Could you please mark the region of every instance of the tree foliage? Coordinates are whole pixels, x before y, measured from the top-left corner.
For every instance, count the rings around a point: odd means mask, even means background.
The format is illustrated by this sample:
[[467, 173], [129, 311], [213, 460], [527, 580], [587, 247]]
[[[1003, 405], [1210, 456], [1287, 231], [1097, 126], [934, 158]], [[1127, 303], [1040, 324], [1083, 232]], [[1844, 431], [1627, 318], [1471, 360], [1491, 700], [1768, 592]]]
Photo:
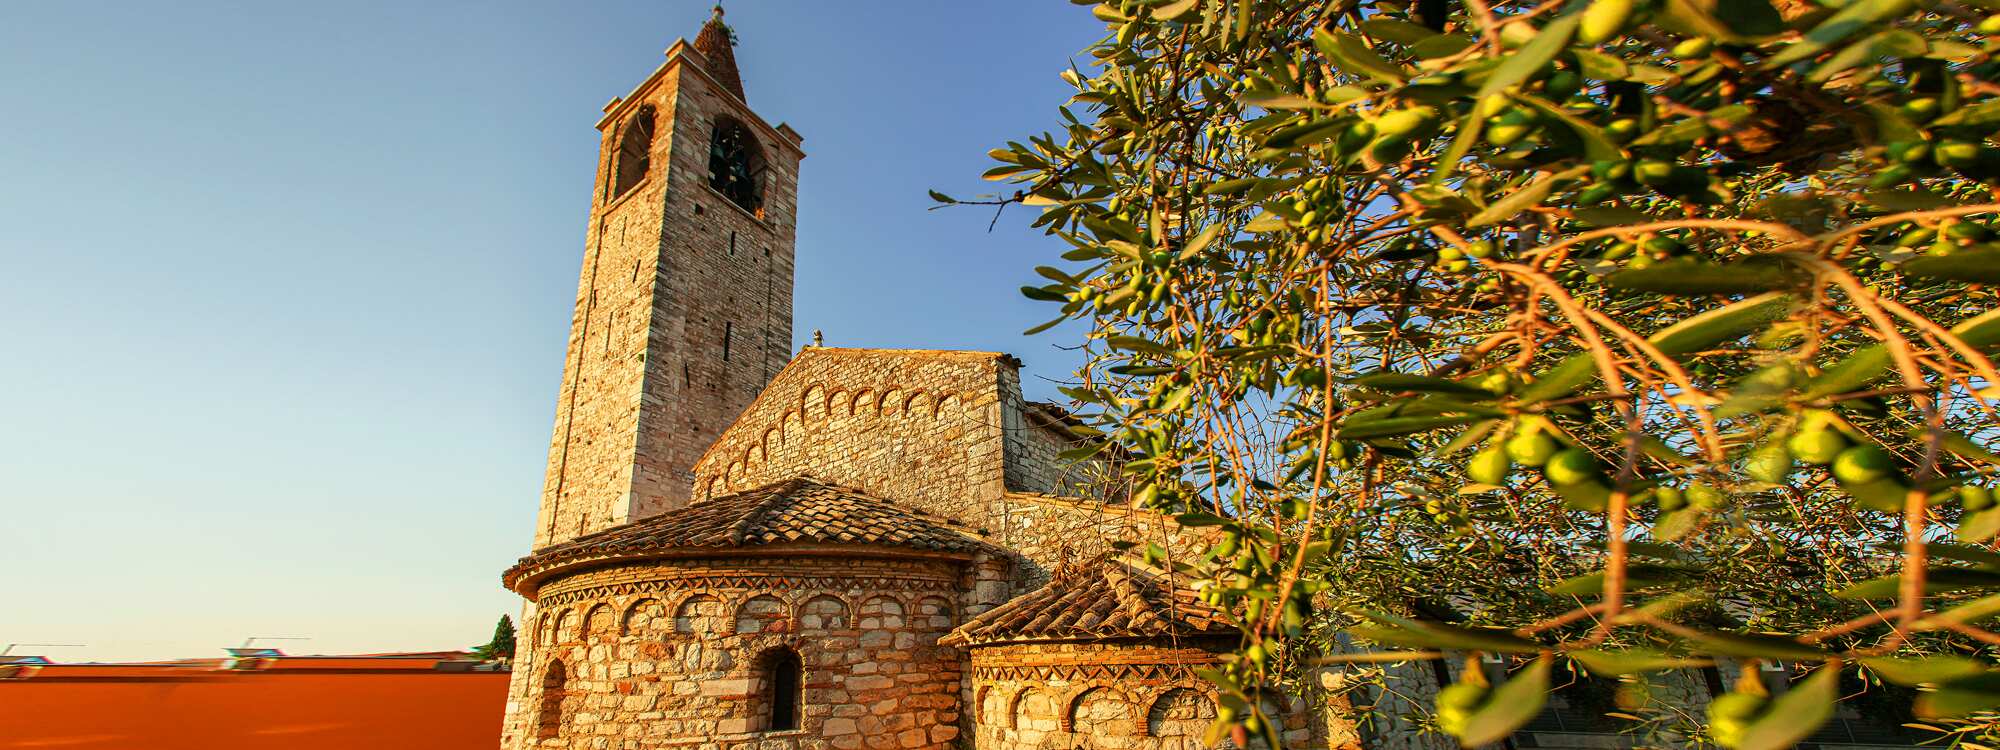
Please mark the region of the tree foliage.
[[1123, 447], [1136, 501], [1221, 533], [1201, 560], [1148, 553], [1202, 580], [1204, 596], [1240, 615], [1247, 635], [1237, 655], [1212, 674], [1225, 695], [1218, 731], [1274, 732], [1250, 695], [1307, 662], [1459, 658], [1464, 652], [1514, 654], [1515, 674], [1492, 686], [1475, 670], [1436, 699], [1435, 723], [1470, 744], [1502, 737], [1531, 716], [1558, 667], [1632, 681], [1663, 670], [1782, 661], [1802, 676], [1776, 699], [1748, 678], [1709, 710], [1706, 736], [1728, 748], [1788, 747], [1830, 716], [1841, 674], [1875, 685], [1925, 686], [1915, 713], [1962, 732], [2000, 704], [1988, 617], [2000, 613], [2000, 513], [1987, 486], [2000, 458], [1993, 450], [2000, 248], [1991, 226], [2000, 176], [1999, 20], [1992, 0], [1605, 0], [1110, 0], [1090, 9], [1109, 31], [1064, 78], [1077, 89], [1055, 130], [997, 149], [987, 178], [1016, 186], [984, 204], [1040, 206], [1036, 223], [1072, 248], [1023, 294], [1062, 307], [1057, 320], [1088, 320], [1090, 359], [1067, 391], [1093, 418], [1086, 429]]
[[491, 641], [473, 648], [473, 655], [483, 660], [512, 659], [516, 649], [516, 635], [510, 616], [503, 614], [497, 623]]

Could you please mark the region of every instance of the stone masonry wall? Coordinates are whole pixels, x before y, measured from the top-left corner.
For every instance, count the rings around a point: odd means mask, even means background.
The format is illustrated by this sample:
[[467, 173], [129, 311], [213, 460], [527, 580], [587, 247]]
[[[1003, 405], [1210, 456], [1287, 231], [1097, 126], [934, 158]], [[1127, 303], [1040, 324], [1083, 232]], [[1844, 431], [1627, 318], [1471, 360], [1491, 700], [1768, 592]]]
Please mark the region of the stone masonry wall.
[[[949, 748], [959, 733], [960, 652], [935, 641], [962, 620], [965, 562], [838, 557], [697, 559], [634, 563], [594, 570], [551, 582], [538, 592], [536, 610], [523, 629], [522, 646], [503, 743], [506, 748], [588, 748], [596, 750], [681, 747], [709, 749], [806, 750]], [[768, 668], [773, 652], [794, 649], [804, 665], [799, 729], [768, 731]]]
[[992, 523], [992, 541], [1021, 555], [1015, 575], [1016, 594], [1025, 593], [1047, 582], [1051, 572], [1062, 565], [1086, 562], [1110, 551], [1112, 542], [1131, 541], [1141, 544], [1158, 543], [1172, 556], [1189, 561], [1215, 542], [1212, 530], [1182, 527], [1167, 516], [1150, 510], [1084, 500], [1014, 492], [1006, 494]]
[[[975, 750], [1036, 750], [1053, 747], [1087, 750], [1194, 750], [1211, 747], [1201, 742], [1217, 712], [1213, 686], [1191, 671], [1213, 661], [1213, 650], [1226, 648], [1227, 644], [1055, 643], [976, 647], [972, 650], [970, 680]], [[1266, 712], [1284, 717], [1283, 741], [1288, 749], [1313, 746], [1308, 713], [1301, 704], [1287, 707], [1268, 701]]]
[[1000, 390], [1005, 408], [1003, 412], [1006, 456], [1005, 480], [1008, 490], [1062, 496], [1097, 499], [1112, 503], [1123, 503], [1127, 494], [1113, 464], [1099, 459], [1077, 461], [1060, 458], [1061, 453], [1082, 444], [1067, 431], [1068, 427], [1023, 398], [1017, 369], [1002, 369]]
[[802, 351], [697, 465], [696, 501], [805, 475], [845, 485], [996, 533], [993, 541], [1020, 554], [1014, 594], [1039, 586], [1055, 566], [1096, 556], [1118, 538], [1161, 543], [1188, 555], [1205, 545], [1205, 534], [1180, 528], [1165, 516], [1116, 504], [1010, 491], [1009, 475], [1025, 485], [1060, 486], [1054, 477], [1102, 472], [1101, 468], [1067, 468], [1054, 456], [1062, 447], [1058, 436], [1024, 416], [1016, 366], [1005, 355], [971, 352], [809, 348]]
[[802, 351], [696, 466], [695, 498], [718, 496], [804, 475], [853, 488], [976, 526], [1002, 491], [1002, 408], [996, 383], [1005, 355], [969, 352], [893, 351], [811, 347]]
[[[679, 46], [666, 64], [634, 92], [610, 108], [603, 122], [599, 169], [557, 409], [535, 546], [540, 547], [685, 504], [693, 462], [789, 358], [798, 164], [803, 155], [794, 140], [769, 126], [699, 70], [699, 57]], [[718, 120], [743, 122], [761, 144], [765, 165], [762, 212], [754, 215], [737, 207], [707, 185], [709, 140]], [[645, 178], [622, 195], [611, 195], [621, 138], [650, 111], [655, 129]]]
[[[692, 67], [684, 67], [674, 129], [688, 137], [671, 155], [669, 217], [660, 252], [670, 291], [656, 297], [652, 344], [646, 356], [648, 369], [637, 453], [639, 466], [630, 520], [645, 518], [688, 504], [695, 462], [791, 358], [798, 170], [804, 155], [796, 142], [765, 125], [740, 101]], [[717, 124], [726, 119], [744, 125], [759, 144], [766, 167], [762, 203], [757, 215], [743, 210], [709, 186], [709, 146]]]

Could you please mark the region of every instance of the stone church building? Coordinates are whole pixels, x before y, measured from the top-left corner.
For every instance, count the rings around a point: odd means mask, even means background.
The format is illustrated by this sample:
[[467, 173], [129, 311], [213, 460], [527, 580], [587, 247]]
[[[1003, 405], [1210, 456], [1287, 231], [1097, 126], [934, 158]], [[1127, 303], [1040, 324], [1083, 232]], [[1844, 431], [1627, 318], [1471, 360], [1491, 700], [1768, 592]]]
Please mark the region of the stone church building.
[[[1197, 748], [1216, 711], [1213, 690], [1193, 672], [1236, 643], [1229, 620], [1163, 572], [1109, 555], [1112, 540], [1154, 542], [1189, 555], [1206, 541], [1163, 516], [1125, 505], [1103, 463], [1057, 460], [1073, 443], [1065, 410], [1023, 398], [1018, 360], [990, 352], [791, 347], [795, 220], [803, 137], [786, 124], [772, 125], [749, 107], [734, 59], [735, 38], [718, 10], [692, 43], [675, 42], [659, 69], [604, 109], [599, 169], [533, 550], [503, 574], [504, 585], [526, 598], [504, 729], [505, 748], [804, 748]], [[1341, 746], [1303, 701], [1283, 708], [1287, 746]]]

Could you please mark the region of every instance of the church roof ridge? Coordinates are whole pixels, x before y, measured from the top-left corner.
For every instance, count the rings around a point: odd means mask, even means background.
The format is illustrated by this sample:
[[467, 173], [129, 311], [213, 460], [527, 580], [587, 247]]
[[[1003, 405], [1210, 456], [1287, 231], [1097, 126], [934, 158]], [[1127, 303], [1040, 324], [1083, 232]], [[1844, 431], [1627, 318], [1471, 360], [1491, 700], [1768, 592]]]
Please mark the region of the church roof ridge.
[[541, 549], [522, 558], [502, 575], [502, 583], [518, 592], [562, 570], [612, 561], [783, 545], [819, 545], [876, 547], [958, 555], [998, 551], [979, 537], [986, 533], [957, 521], [898, 504], [853, 488], [802, 476], [694, 504], [675, 511], [606, 529]]

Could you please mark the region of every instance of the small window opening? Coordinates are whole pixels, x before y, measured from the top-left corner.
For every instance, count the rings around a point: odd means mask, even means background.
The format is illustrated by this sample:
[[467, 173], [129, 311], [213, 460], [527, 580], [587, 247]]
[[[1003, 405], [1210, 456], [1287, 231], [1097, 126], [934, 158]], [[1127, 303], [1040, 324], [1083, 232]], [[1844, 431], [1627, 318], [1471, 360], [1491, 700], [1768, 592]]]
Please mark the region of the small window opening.
[[799, 728], [799, 709], [801, 701], [802, 665], [798, 654], [794, 650], [784, 649], [771, 656], [767, 673], [769, 690], [768, 697], [770, 710], [766, 731], [795, 730]]
[[537, 721], [537, 736], [543, 738], [558, 737], [562, 729], [567, 677], [566, 668], [559, 659], [550, 663], [543, 679]]
[[655, 110], [650, 106], [644, 106], [626, 123], [619, 139], [618, 150], [614, 157], [614, 179], [610, 197], [614, 199], [623, 195], [643, 181], [649, 169], [651, 148], [655, 129]]
[[733, 323], [729, 322], [725, 322], [725, 330], [722, 345], [722, 358], [725, 362], [730, 360], [730, 355], [733, 333]]
[[725, 118], [717, 122], [711, 136], [711, 148], [709, 160], [710, 175], [708, 184], [738, 206], [751, 213], [761, 215], [761, 184], [764, 174], [764, 161], [755, 137], [740, 123]]
[[727, 253], [728, 257], [735, 257], [737, 253], [737, 241], [738, 237], [736, 231], [731, 231], [729, 237], [729, 243]]

